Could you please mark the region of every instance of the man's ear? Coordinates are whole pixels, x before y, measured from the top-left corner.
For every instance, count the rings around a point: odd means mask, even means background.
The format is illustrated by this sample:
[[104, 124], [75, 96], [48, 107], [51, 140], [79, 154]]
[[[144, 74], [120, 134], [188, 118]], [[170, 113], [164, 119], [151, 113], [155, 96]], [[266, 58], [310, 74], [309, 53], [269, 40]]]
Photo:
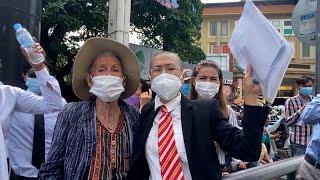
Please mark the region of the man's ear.
[[90, 74], [88, 73], [87, 72], [86, 77], [87, 85], [91, 88], [93, 86], [93, 82]]
[[193, 86], [196, 86], [195, 78], [193, 76], [191, 80]]
[[182, 84], [184, 84], [184, 80], [182, 71], [181, 70], [175, 74], [180, 80]]

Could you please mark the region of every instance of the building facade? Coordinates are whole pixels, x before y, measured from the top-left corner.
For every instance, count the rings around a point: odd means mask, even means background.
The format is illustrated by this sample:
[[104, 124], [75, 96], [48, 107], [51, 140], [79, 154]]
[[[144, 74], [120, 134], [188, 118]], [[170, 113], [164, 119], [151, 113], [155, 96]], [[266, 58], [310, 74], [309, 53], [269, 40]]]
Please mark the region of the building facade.
[[[212, 60], [219, 64], [222, 70], [230, 71], [233, 72], [233, 84], [240, 96], [242, 95], [242, 82], [243, 74], [232, 55], [227, 45], [231, 36], [233, 30], [242, 13], [244, 4], [240, 1], [235, 3], [221, 3], [205, 4], [205, 7], [203, 11], [203, 21], [201, 31], [201, 38], [196, 43], [197, 46], [202, 48], [206, 55], [208, 60]], [[286, 39], [294, 45], [295, 49], [295, 53], [286, 72], [286, 73], [278, 93], [277, 97], [286, 97], [295, 95], [297, 91], [295, 84], [297, 78], [303, 75], [307, 75], [313, 78], [315, 77], [315, 57], [316, 51], [315, 47], [306, 45], [299, 41], [294, 35], [291, 24], [291, 19], [295, 6], [296, 2], [291, 0], [271, 0], [267, 1], [253, 1], [256, 5], [267, 18]]]

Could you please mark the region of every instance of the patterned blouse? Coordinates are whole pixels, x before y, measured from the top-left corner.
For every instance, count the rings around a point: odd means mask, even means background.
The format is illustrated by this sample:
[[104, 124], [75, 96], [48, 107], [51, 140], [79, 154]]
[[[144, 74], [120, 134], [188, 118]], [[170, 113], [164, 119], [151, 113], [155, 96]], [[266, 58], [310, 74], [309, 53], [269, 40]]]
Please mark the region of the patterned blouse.
[[97, 119], [96, 125], [97, 130], [96, 145], [96, 149], [93, 155], [90, 168], [88, 179], [97, 180], [118, 180], [125, 179], [129, 170], [130, 151], [129, 132], [128, 126], [126, 122], [125, 117], [123, 110], [121, 110], [119, 122], [116, 129], [114, 133], [109, 132], [107, 128]]

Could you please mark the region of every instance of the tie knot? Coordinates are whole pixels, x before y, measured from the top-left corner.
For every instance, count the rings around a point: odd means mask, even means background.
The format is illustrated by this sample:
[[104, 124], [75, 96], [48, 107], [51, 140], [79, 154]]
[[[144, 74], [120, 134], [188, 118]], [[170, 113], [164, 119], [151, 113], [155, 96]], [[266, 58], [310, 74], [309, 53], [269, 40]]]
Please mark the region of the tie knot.
[[161, 112], [164, 113], [168, 113], [168, 108], [167, 110], [166, 105], [165, 107], [164, 105], [160, 107]]

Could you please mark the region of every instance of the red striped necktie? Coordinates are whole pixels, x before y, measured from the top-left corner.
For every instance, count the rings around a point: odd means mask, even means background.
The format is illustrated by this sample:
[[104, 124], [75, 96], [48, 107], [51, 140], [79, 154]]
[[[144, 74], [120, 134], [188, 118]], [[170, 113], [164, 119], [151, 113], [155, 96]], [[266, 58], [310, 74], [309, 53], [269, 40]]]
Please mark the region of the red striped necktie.
[[165, 106], [161, 106], [161, 112], [162, 112], [159, 123], [158, 130], [158, 149], [160, 161], [161, 172], [162, 180], [184, 180], [184, 177], [179, 155], [177, 149], [175, 140], [173, 127], [172, 118], [170, 114]]

